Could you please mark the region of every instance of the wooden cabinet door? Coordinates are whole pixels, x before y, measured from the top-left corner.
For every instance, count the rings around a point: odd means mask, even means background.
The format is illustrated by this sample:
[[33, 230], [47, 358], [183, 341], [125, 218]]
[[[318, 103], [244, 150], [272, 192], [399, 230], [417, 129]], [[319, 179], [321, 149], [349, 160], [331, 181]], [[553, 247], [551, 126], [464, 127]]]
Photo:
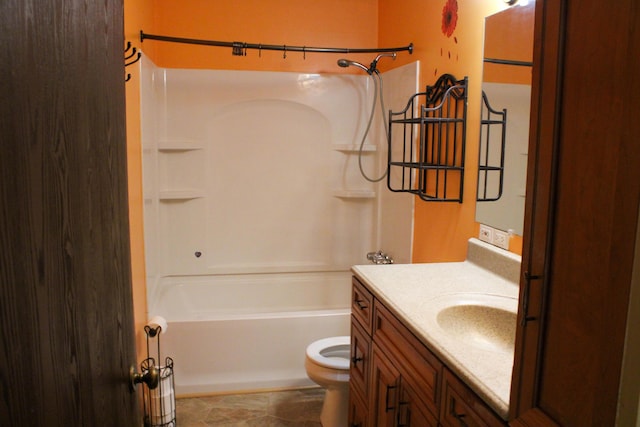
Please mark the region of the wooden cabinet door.
[[390, 356], [406, 384], [416, 390], [420, 390], [422, 403], [433, 413], [438, 415], [439, 407], [439, 390], [441, 379], [442, 363], [414, 336], [390, 310], [376, 300], [374, 303], [373, 326], [374, 341]]
[[348, 424], [351, 427], [369, 427], [369, 417], [368, 408], [365, 402], [363, 401], [360, 393], [350, 385]]
[[640, 22], [640, 11], [635, 0], [584, 3], [576, 0], [546, 0], [537, 2], [529, 169], [523, 254], [523, 275], [511, 403], [513, 426], [594, 426], [615, 425], [633, 260], [640, 194], [640, 119], [640, 84], [637, 77], [640, 71], [640, 31], [628, 31]]
[[371, 338], [362, 330], [355, 318], [351, 324], [351, 340], [350, 381], [353, 386], [360, 394], [364, 396], [369, 388], [370, 370], [370, 350]]
[[350, 389], [349, 400], [349, 425], [353, 427], [368, 427], [368, 408], [366, 404], [366, 398], [369, 388], [371, 358], [370, 353], [371, 339], [362, 329], [356, 317], [352, 315], [351, 332]]
[[402, 373], [398, 405], [397, 422], [397, 427], [438, 427], [438, 418], [431, 413], [427, 408], [425, 400], [424, 391], [412, 388], [406, 378]]
[[400, 378], [400, 374], [394, 365], [377, 345], [373, 343], [372, 350], [371, 365], [372, 371], [369, 407], [369, 412], [374, 417], [371, 421], [373, 426], [380, 427], [391, 427], [396, 425], [396, 421], [398, 406], [398, 398]]

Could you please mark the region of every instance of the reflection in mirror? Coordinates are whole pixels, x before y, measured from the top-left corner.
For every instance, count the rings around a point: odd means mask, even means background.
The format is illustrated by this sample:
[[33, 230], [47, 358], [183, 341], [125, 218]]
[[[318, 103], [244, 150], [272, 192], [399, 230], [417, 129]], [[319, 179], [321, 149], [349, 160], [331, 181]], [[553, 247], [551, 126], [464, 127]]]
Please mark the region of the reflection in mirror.
[[[523, 229], [530, 108], [531, 80], [533, 49], [534, 1], [525, 5], [515, 6], [485, 18], [484, 60], [482, 92], [494, 112], [487, 117], [487, 107], [483, 106], [483, 122], [481, 126], [480, 149], [476, 211], [476, 221], [503, 230], [522, 235]], [[506, 111], [506, 127], [499, 124], [502, 111]], [[490, 117], [491, 125], [486, 124]]]
[[506, 134], [507, 110], [505, 107], [500, 111], [493, 109], [490, 103], [487, 94], [483, 89], [482, 93], [481, 116], [481, 138], [479, 144], [479, 151], [478, 180], [476, 198], [477, 201], [496, 201], [500, 199], [503, 193]]

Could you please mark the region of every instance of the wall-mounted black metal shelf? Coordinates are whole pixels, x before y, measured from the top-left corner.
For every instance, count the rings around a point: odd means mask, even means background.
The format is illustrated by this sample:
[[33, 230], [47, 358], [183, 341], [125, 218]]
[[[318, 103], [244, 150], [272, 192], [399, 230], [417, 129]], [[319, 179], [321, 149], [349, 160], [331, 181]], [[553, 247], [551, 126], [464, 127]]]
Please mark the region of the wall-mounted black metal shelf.
[[397, 112], [389, 111], [389, 142], [388, 159], [389, 171], [387, 179], [387, 186], [391, 191], [415, 194], [425, 201], [454, 202], [462, 203], [464, 182], [464, 164], [466, 137], [467, 99], [467, 77], [460, 80], [449, 74], [441, 75], [433, 86], [426, 86], [426, 91], [413, 95], [409, 100], [404, 110]]
[[504, 179], [505, 151], [507, 114], [506, 108], [501, 111], [495, 110], [490, 104], [486, 94], [483, 90], [482, 94], [481, 115], [481, 127], [479, 147], [479, 156], [477, 194], [476, 200], [480, 202], [489, 201], [496, 201], [502, 196]]

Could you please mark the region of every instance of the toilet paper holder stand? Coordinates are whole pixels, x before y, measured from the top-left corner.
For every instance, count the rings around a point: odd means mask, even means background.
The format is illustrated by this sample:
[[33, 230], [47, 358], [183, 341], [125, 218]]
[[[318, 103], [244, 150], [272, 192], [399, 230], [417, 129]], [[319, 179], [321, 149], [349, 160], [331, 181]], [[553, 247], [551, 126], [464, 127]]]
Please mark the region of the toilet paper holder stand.
[[140, 373], [136, 372], [133, 365], [130, 369], [131, 388], [134, 389], [137, 384], [143, 383], [144, 423], [144, 427], [176, 427], [176, 411], [173, 361], [171, 357], [164, 357], [164, 365], [160, 365], [161, 361], [160, 335], [162, 331], [162, 326], [155, 324], [145, 325], [144, 330], [146, 335], [147, 357], [140, 364]]

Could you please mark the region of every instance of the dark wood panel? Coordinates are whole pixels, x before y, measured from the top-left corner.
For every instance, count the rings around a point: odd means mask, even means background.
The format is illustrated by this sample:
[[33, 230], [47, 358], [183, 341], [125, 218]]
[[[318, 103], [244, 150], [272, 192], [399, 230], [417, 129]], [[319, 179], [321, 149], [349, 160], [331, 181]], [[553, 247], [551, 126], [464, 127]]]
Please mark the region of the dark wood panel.
[[640, 62], [632, 52], [638, 47], [640, 10], [634, 0], [603, 4], [568, 2], [566, 26], [564, 71], [562, 81], [562, 107], [555, 218], [555, 230], [551, 252], [552, 259], [547, 330], [545, 334], [544, 363], [541, 374], [540, 406], [563, 426], [614, 425], [634, 250], [634, 240], [640, 194], [640, 120], [640, 96], [632, 91], [633, 81], [640, 73]]
[[[558, 143], [556, 117], [558, 113], [561, 88], [557, 81], [562, 67], [561, 54], [562, 50], [561, 39], [564, 23], [563, 1], [558, 0], [536, 1], [534, 36], [534, 64], [533, 68], [529, 152], [527, 171], [527, 197], [525, 203], [524, 236], [520, 297], [510, 404], [510, 418], [518, 417], [536, 404], [540, 354], [538, 350], [544, 325], [544, 300], [548, 278], [546, 273], [548, 260], [546, 249], [549, 243], [554, 192], [554, 163]], [[536, 277], [535, 281], [526, 279], [525, 275]]]
[[127, 390], [126, 371], [135, 360], [130, 274], [126, 182], [126, 152], [124, 120], [123, 19], [122, 1], [99, 2], [38, 0], [8, 0], [0, 3], [0, 20], [4, 35], [0, 40], [0, 134], [2, 150], [0, 158], [0, 338], [0, 421], [13, 426], [136, 425], [136, 398]]
[[[614, 3], [584, 3], [573, 0], [547, 0], [537, 4], [536, 35], [538, 66], [534, 87], [531, 145], [533, 156], [528, 183], [527, 213], [523, 257], [523, 270], [542, 277], [528, 281], [523, 279], [522, 296], [528, 296], [528, 312], [536, 319], [519, 326], [512, 393], [513, 425], [601, 426], [615, 424], [617, 399], [640, 195], [640, 120], [640, 86], [636, 78], [640, 73], [640, 58], [631, 52], [640, 52], [640, 9], [634, 0], [625, 0]], [[518, 320], [524, 320], [522, 308]]]
[[510, 427], [558, 427], [557, 423], [549, 418], [547, 414], [536, 408], [525, 411], [523, 414], [522, 414], [515, 420], [511, 421], [509, 424]]

